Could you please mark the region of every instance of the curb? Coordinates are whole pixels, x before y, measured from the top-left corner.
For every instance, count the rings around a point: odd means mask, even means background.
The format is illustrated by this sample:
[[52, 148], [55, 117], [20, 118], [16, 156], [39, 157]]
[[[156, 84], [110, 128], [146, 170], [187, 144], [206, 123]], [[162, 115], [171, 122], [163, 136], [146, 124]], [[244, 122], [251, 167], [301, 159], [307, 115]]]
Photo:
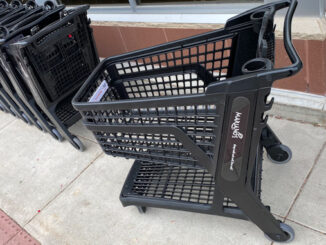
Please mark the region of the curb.
[[326, 126], [326, 96], [323, 96], [300, 92], [288, 90], [272, 88], [271, 94], [269, 98], [274, 97], [275, 101], [274, 105], [269, 113], [270, 115], [296, 121], [300, 121], [315, 124], [321, 126]]

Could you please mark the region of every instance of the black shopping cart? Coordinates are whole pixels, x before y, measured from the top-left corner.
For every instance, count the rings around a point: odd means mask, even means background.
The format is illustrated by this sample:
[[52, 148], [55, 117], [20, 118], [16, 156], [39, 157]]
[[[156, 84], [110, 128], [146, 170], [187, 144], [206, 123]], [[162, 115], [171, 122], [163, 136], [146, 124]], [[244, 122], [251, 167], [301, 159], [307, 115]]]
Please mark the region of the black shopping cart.
[[[19, 0], [13, 0], [10, 5], [6, 5], [1, 2], [0, 4], [1, 8], [0, 17], [0, 23], [6, 23], [10, 26], [17, 24], [16, 20], [28, 14], [33, 10], [34, 10], [36, 6], [34, 2], [29, 1], [24, 6]], [[27, 123], [32, 123], [31, 117], [28, 111], [24, 111], [24, 106], [20, 105], [19, 98], [18, 98], [12, 94], [12, 90], [7, 86], [2, 84], [2, 82], [6, 82], [5, 77], [4, 79], [2, 75], [0, 78], [0, 94], [3, 100], [2, 103], [4, 104], [8, 104], [11, 113], [19, 118], [23, 119]], [[6, 27], [1, 28], [2, 33], [7, 30]]]
[[8, 48], [10, 44], [27, 36], [30, 36], [41, 30], [51, 24], [59, 20], [63, 10], [64, 10], [64, 5], [55, 6], [52, 2], [45, 2], [42, 11], [34, 14], [26, 18], [10, 28], [0, 26], [0, 32], [2, 35], [2, 39], [0, 39], [0, 65], [2, 73], [0, 74], [3, 78], [1, 83], [5, 83], [5, 86], [10, 87], [15, 96], [19, 98], [20, 103], [25, 107], [33, 121], [36, 122], [36, 126], [42, 130], [51, 134], [56, 140], [62, 141], [63, 138], [45, 114], [36, 103], [30, 91], [26, 85], [20, 73], [16, 69], [18, 64]]
[[[0, 110], [4, 111], [5, 112], [10, 113], [15, 116], [17, 115], [15, 113], [11, 111], [10, 106], [6, 100], [2, 95], [3, 91], [0, 86]], [[12, 9], [9, 5], [7, 1], [1, 0], [0, 3], [0, 18], [4, 16], [9, 13]]]
[[[0, 110], [7, 113], [10, 113], [10, 107], [9, 105], [1, 95], [0, 93]], [[14, 116], [16, 115], [14, 114], [13, 114]]]
[[[291, 159], [291, 151], [281, 143], [267, 124], [267, 118], [263, 114], [272, 107], [273, 100], [268, 103], [267, 99], [274, 81], [294, 75], [301, 69], [302, 63], [293, 46], [291, 39], [291, 21], [297, 5], [297, 0], [283, 0], [252, 9], [229, 20], [224, 29], [106, 59], [95, 70], [73, 99], [73, 105], [82, 114], [83, 122], [93, 133], [104, 151], [110, 155], [136, 159], [124, 184], [120, 198], [123, 206], [136, 205], [142, 213], [146, 207], [160, 207], [233, 217], [252, 220], [272, 241], [291, 241], [294, 237], [294, 232], [291, 227], [274, 218], [269, 209], [260, 200], [263, 146], [275, 162], [283, 163]], [[284, 25], [284, 46], [293, 64], [288, 67], [277, 69], [273, 68], [275, 36], [273, 22], [275, 11], [288, 7]]]
[[21, 76], [32, 95], [37, 105], [45, 114], [62, 136], [70, 142], [73, 146], [82, 151], [84, 148], [80, 140], [69, 132], [68, 128], [80, 119], [80, 114], [72, 108], [71, 101], [73, 96], [90, 74], [99, 62], [90, 26], [90, 22], [87, 18], [86, 11], [90, 7], [86, 5], [64, 11], [60, 19], [54, 23], [40, 30], [31, 36], [22, 38], [18, 41], [9, 45], [7, 50], [15, 59], [15, 68]]

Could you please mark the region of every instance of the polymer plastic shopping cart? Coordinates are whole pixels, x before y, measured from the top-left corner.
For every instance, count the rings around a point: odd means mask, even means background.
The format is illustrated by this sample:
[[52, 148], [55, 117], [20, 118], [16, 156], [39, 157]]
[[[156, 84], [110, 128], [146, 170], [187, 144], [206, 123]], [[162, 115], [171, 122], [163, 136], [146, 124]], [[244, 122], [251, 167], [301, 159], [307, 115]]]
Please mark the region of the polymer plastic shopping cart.
[[[291, 39], [291, 22], [298, 1], [285, 0], [258, 7], [228, 20], [224, 29], [106, 59], [95, 70], [73, 99], [73, 105], [82, 114], [83, 122], [94, 134], [103, 151], [110, 155], [136, 159], [124, 184], [120, 198], [123, 206], [136, 205], [142, 213], [148, 207], [158, 207], [212, 214], [252, 220], [272, 241], [291, 241], [294, 237], [293, 229], [275, 218], [260, 199], [263, 146], [275, 162], [284, 163], [290, 159], [291, 151], [281, 143], [267, 124], [267, 118], [263, 114], [272, 107], [273, 101], [266, 101], [274, 81], [294, 75], [301, 69], [302, 63], [293, 46]], [[293, 65], [283, 68], [273, 68], [275, 36], [273, 19], [275, 11], [288, 7], [284, 25], [284, 46]]]
[[[5, 112], [10, 113], [15, 116], [16, 116], [15, 112], [14, 112], [10, 109], [10, 105], [9, 105], [7, 100], [6, 100], [2, 94], [4, 93], [3, 88], [2, 90], [0, 86], [0, 110]], [[7, 1], [2, 0], [1, 2], [0, 0], [0, 18], [4, 17], [5, 16], [13, 10], [12, 6], [9, 5]]]
[[87, 19], [86, 12], [89, 7], [87, 4], [73, 9], [65, 10], [59, 20], [36, 32], [29, 36], [25, 36], [8, 46], [7, 51], [14, 58], [15, 62], [11, 65], [20, 75], [20, 85], [22, 80], [27, 87], [34, 99], [37, 105], [45, 114], [48, 119], [64, 138], [68, 140], [76, 148], [82, 151], [85, 148], [80, 140], [69, 132], [68, 128], [80, 119], [80, 114], [74, 110], [71, 104], [72, 97], [85, 81], [99, 61], [93, 38], [89, 19]]
[[[19, 0], [13, 0], [10, 5], [5, 5], [4, 3], [0, 2], [1, 9], [0, 14], [0, 22], [4, 24], [1, 29], [8, 27], [9, 28], [14, 26], [18, 23], [17, 20], [21, 20], [25, 16], [30, 16], [34, 11], [34, 10], [38, 11], [39, 10], [33, 1], [28, 1], [24, 6]], [[1, 84], [4, 79], [1, 75], [0, 80], [0, 94], [2, 98], [2, 104], [8, 104], [10, 112], [27, 123], [32, 123], [31, 117], [28, 111], [24, 110], [25, 106], [20, 104], [19, 98], [12, 94], [12, 90], [5, 85]]]
[[[0, 96], [0, 110], [7, 113], [10, 113], [10, 107], [9, 105], [1, 95]], [[15, 115], [13, 112], [12, 114], [15, 116]]]
[[40, 129], [51, 134], [57, 140], [61, 141], [62, 137], [43, 111], [38, 107], [30, 91], [26, 85], [20, 73], [16, 69], [17, 64], [13, 55], [9, 52], [8, 48], [10, 44], [26, 36], [32, 35], [36, 32], [59, 20], [64, 8], [64, 5], [56, 6], [51, 2], [45, 2], [45, 6], [42, 6], [42, 10], [26, 18], [10, 28], [4, 26], [0, 26], [0, 33], [2, 37], [0, 40], [0, 75], [3, 86], [8, 88], [13, 96], [17, 97], [18, 103], [29, 116], [35, 125]]

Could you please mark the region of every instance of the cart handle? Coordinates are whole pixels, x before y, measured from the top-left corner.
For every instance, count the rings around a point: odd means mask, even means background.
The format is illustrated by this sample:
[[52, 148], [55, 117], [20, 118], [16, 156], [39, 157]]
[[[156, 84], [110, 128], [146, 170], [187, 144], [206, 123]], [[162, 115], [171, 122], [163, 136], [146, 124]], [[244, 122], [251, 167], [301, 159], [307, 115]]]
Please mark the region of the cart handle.
[[14, 8], [18, 8], [24, 5], [22, 3], [20, 0], [14, 0], [10, 3], [10, 7], [11, 6]]
[[67, 15], [60, 18], [61, 20], [64, 19], [65, 21], [64, 23], [56, 22], [49, 25], [42, 29], [42, 32], [38, 32], [38, 33], [30, 37], [30, 41], [32, 42], [41, 37], [41, 36], [45, 36], [49, 33], [61, 27], [76, 16], [77, 16], [82, 13], [87, 11], [88, 10], [90, 6], [88, 5], [82, 5], [73, 9], [73, 11], [69, 10], [67, 10]]
[[7, 1], [3, 0], [1, 0], [0, 3], [0, 8], [7, 8], [9, 5]]
[[289, 7], [285, 18], [283, 34], [284, 44], [285, 49], [292, 63], [290, 66], [276, 69], [258, 74], [259, 78], [261, 76], [272, 76], [273, 80], [276, 80], [288, 77], [294, 75], [299, 72], [302, 68], [303, 65], [301, 60], [294, 46], [293, 47], [291, 32], [292, 22], [293, 16], [297, 6], [297, 0], [286, 0], [286, 1], [289, 5]]

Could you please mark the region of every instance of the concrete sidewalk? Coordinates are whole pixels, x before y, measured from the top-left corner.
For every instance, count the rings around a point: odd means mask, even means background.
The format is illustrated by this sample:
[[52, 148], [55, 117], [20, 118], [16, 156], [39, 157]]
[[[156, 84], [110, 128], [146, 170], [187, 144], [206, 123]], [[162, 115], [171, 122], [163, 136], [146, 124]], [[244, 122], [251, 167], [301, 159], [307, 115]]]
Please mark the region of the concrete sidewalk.
[[[91, 134], [79, 122], [71, 128], [74, 134], [78, 135], [86, 145], [87, 150], [81, 154], [67, 142], [61, 143], [55, 141], [48, 135], [0, 111], [0, 208], [5, 212], [43, 245], [125, 244], [199, 244], [252, 244], [271, 244], [256, 226], [247, 221], [194, 213], [160, 209], [149, 208], [146, 214], [141, 215], [135, 207], [123, 208], [119, 200], [120, 191], [133, 161], [108, 156], [103, 153]], [[265, 156], [263, 171], [262, 199], [265, 205], [270, 205], [274, 214], [288, 223], [295, 229], [296, 237], [292, 244], [326, 244], [326, 149], [326, 129], [310, 125], [272, 118], [269, 123], [284, 143], [291, 147], [293, 154], [293, 160], [284, 166], [271, 163]]]

